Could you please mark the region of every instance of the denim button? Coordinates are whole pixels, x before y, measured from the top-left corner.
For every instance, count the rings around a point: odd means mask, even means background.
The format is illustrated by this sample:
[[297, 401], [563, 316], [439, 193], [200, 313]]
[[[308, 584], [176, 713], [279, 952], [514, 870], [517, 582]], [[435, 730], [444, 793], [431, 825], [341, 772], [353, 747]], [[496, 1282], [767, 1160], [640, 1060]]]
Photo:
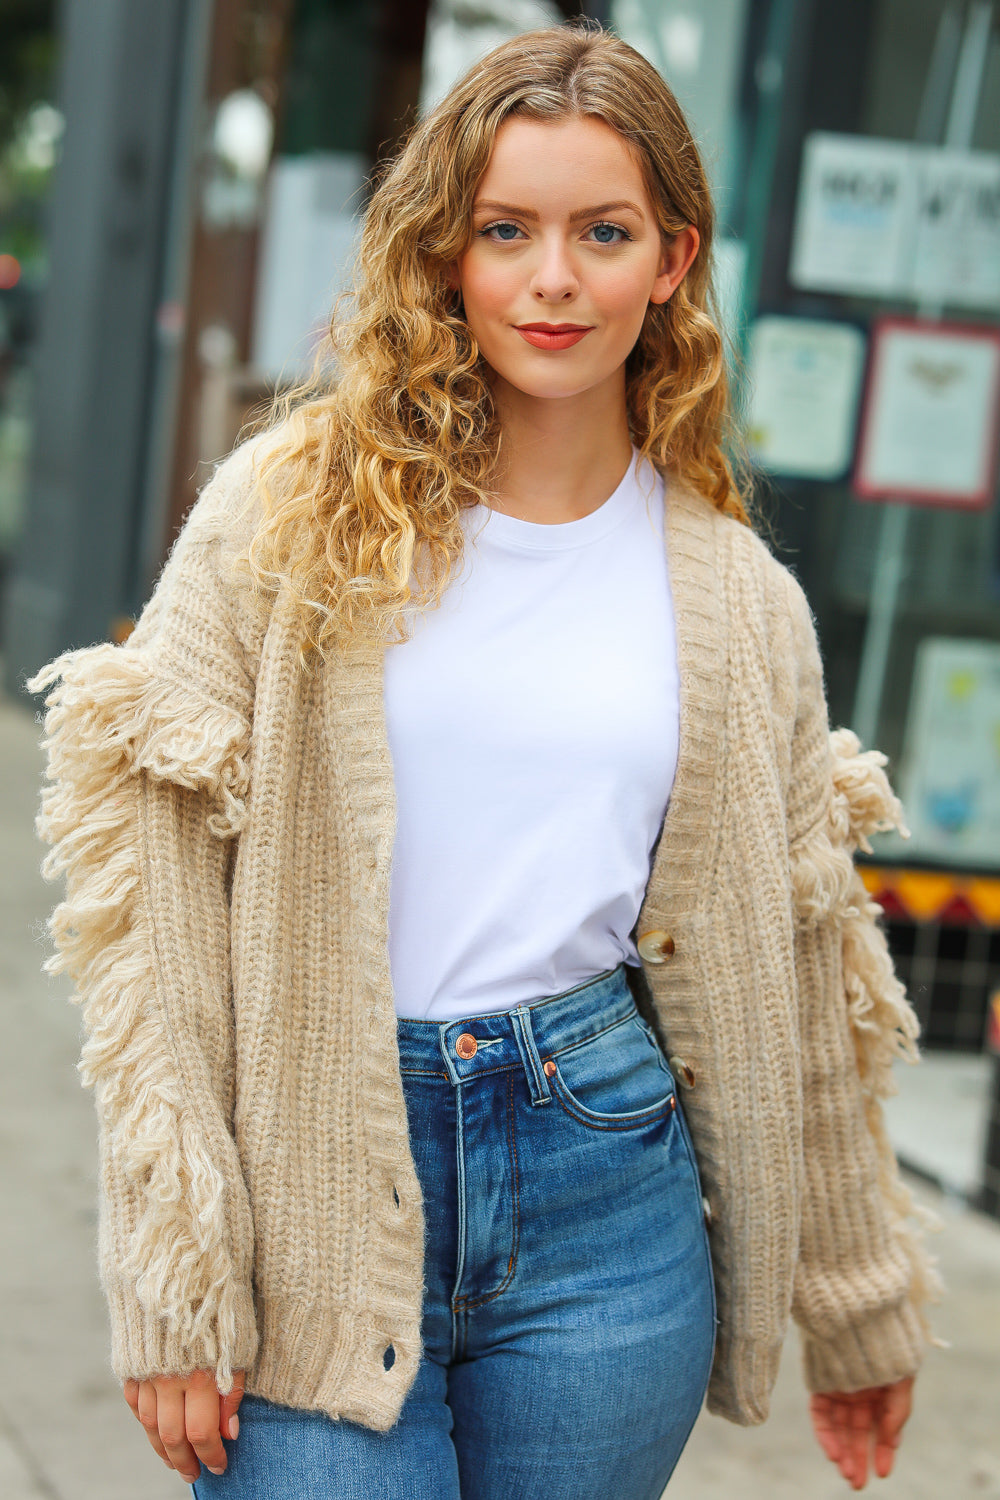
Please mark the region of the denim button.
[[477, 1039], [471, 1034], [466, 1032], [461, 1034], [457, 1039], [455, 1046], [455, 1050], [458, 1056], [464, 1060], [470, 1059], [476, 1054], [478, 1047]]
[[552, 1060], [550, 1059], [544, 1063], [543, 1070], [546, 1076], [551, 1077], [557, 1072], [557, 1064]]

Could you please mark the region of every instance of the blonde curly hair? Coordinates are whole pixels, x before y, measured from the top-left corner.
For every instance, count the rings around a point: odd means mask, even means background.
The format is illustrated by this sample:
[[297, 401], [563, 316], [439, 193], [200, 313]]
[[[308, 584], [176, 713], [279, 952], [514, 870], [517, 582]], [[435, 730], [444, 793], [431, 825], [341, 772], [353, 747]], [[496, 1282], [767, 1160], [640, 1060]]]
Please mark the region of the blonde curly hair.
[[642, 55], [606, 30], [573, 24], [522, 35], [497, 47], [469, 71], [415, 128], [375, 191], [364, 216], [351, 316], [332, 323], [310, 380], [276, 399], [257, 471], [263, 512], [246, 559], [260, 588], [287, 588], [301, 613], [304, 656], [356, 637], [387, 639], [405, 636], [408, 613], [438, 601], [463, 550], [462, 511], [488, 502], [500, 437], [488, 370], [463, 316], [448, 270], [469, 244], [473, 200], [500, 126], [511, 116], [547, 121], [582, 115], [602, 120], [629, 142], [642, 168], [662, 233], [668, 239], [690, 224], [700, 233], [699, 253], [669, 301], [650, 307], [626, 368], [626, 399], [632, 442], [658, 470], [695, 488], [708, 502], [746, 522], [747, 509], [723, 447], [729, 425], [729, 402], [722, 339], [708, 311], [714, 214], [708, 183], [689, 127], [671, 90]]

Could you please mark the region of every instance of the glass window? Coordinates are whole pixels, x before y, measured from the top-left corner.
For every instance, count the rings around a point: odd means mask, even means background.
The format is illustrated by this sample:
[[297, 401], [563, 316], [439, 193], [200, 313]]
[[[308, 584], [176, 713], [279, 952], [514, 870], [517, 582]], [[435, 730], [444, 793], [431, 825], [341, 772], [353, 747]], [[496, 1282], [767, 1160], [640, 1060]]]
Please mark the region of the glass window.
[[38, 330], [39, 309], [47, 275], [45, 211], [63, 130], [63, 119], [54, 106], [56, 48], [53, 0], [18, 7], [3, 20], [4, 36], [0, 54], [0, 575], [4, 574], [23, 525], [32, 409], [31, 359]]

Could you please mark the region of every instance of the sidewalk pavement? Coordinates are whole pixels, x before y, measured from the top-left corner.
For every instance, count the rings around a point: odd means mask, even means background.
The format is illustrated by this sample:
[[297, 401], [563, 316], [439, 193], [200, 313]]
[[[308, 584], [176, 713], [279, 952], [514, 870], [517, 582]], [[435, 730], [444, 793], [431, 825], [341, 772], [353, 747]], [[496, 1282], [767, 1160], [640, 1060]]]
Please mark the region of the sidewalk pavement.
[[[96, 1277], [96, 1184], [92, 1101], [75, 1074], [79, 1015], [66, 1001], [66, 984], [48, 980], [39, 970], [48, 947], [42, 924], [54, 897], [38, 876], [40, 850], [31, 831], [40, 768], [35, 721], [22, 706], [0, 703], [0, 897], [0, 975], [6, 1044], [0, 1054], [0, 1167], [8, 1210], [0, 1226], [0, 1495], [6, 1500], [171, 1500], [188, 1494], [182, 1481], [160, 1464], [126, 1405], [109, 1369], [104, 1307]], [[1000, 1500], [1000, 1453], [996, 1395], [1000, 1370], [1000, 1225], [968, 1210], [959, 1194], [974, 1171], [985, 1072], [979, 1059], [959, 1060], [960, 1076], [935, 1057], [925, 1069], [907, 1070], [890, 1118], [898, 1151], [953, 1189], [943, 1194], [915, 1181], [917, 1197], [937, 1210], [944, 1224], [934, 1246], [950, 1291], [934, 1322], [949, 1349], [932, 1351], [917, 1387], [917, 1406], [892, 1478], [873, 1487], [886, 1500]], [[670, 1500], [832, 1500], [850, 1493], [811, 1439], [793, 1335], [786, 1350], [768, 1424], [749, 1432], [703, 1415], [669, 1488]]]

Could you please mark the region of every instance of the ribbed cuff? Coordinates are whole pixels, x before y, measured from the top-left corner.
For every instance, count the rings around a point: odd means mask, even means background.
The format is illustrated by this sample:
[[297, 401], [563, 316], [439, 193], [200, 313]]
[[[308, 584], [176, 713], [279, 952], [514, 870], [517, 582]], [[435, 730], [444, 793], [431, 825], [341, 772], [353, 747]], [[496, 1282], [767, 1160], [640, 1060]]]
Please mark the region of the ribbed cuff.
[[140, 1302], [131, 1287], [118, 1283], [105, 1287], [110, 1317], [112, 1340], [112, 1367], [119, 1380], [146, 1379], [161, 1375], [188, 1375], [199, 1369], [215, 1370], [221, 1394], [227, 1394], [232, 1387], [232, 1371], [252, 1368], [257, 1352], [258, 1337], [251, 1289], [244, 1286], [230, 1289], [227, 1300], [227, 1332], [221, 1335], [217, 1323], [213, 1321], [206, 1335], [191, 1339], [178, 1335], [163, 1318], [150, 1313]]
[[836, 1339], [818, 1340], [803, 1330], [803, 1357], [806, 1385], [813, 1392], [850, 1392], [889, 1384], [914, 1374], [920, 1365], [927, 1340], [922, 1319], [912, 1303], [907, 1302], [868, 1316], [860, 1323], [846, 1327]]
[[771, 1343], [750, 1339], [725, 1340], [720, 1331], [717, 1338], [715, 1358], [706, 1400], [707, 1408], [711, 1413], [743, 1426], [758, 1425], [766, 1420], [769, 1412], [770, 1396], [777, 1376], [782, 1347], [781, 1342]]

